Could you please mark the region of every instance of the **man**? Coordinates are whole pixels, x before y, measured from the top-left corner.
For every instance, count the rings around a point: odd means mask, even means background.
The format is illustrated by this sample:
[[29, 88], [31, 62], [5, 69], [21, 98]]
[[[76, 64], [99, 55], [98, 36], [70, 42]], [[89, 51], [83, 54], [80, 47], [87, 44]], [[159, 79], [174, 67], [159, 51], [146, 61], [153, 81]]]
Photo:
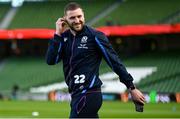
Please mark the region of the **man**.
[[72, 98], [71, 103], [71, 107], [70, 118], [79, 118], [83, 117], [90, 118], [98, 118], [98, 111], [102, 104], [102, 100], [101, 87], [102, 83], [99, 77], [99, 66], [103, 57], [111, 68], [115, 72], [119, 75], [120, 79], [127, 87], [130, 91], [132, 98], [143, 105], [145, 101], [143, 94], [139, 90], [134, 87], [132, 76], [128, 73], [115, 52], [112, 47], [107, 38], [103, 33], [96, 30], [90, 27], [85, 25], [84, 13], [82, 9], [79, 4], [73, 2], [65, 6], [64, 12], [64, 17], [58, 19], [56, 23], [56, 31], [54, 37], [50, 42], [49, 47], [47, 53], [47, 62], [50, 66], [56, 64], [62, 59], [63, 63], [63, 67], [65, 78], [66, 83], [68, 86]]

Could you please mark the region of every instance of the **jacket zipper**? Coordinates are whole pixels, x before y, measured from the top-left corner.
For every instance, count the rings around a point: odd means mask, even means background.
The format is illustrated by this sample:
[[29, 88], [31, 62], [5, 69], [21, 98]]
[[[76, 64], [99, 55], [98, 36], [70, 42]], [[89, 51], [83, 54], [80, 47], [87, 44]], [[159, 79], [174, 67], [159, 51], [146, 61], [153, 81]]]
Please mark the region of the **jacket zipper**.
[[72, 60], [74, 47], [75, 40], [75, 36], [74, 35], [73, 42], [71, 48], [71, 55], [69, 63], [70, 67], [69, 74], [68, 72], [67, 79], [68, 79], [72, 71]]

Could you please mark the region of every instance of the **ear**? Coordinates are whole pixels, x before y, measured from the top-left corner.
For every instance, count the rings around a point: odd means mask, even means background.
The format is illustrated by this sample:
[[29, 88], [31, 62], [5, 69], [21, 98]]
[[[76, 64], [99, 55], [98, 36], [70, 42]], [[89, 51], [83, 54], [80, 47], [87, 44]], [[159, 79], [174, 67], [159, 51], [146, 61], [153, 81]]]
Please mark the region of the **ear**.
[[67, 16], [65, 16], [67, 15], [63, 16], [64, 21], [67, 22]]
[[65, 21], [67, 19], [67, 15], [64, 15], [63, 18]]

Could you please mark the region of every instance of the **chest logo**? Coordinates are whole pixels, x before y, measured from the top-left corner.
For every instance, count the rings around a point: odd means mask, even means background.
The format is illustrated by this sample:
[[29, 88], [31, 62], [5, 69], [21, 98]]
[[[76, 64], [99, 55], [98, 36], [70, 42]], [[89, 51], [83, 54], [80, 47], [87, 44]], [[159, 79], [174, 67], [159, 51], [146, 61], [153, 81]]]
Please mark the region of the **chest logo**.
[[65, 42], [68, 40], [66, 36], [64, 39], [64, 43]]
[[78, 48], [83, 49], [88, 49], [87, 45], [87, 41], [88, 37], [87, 36], [83, 36], [81, 40], [81, 42], [78, 47]]
[[88, 36], [87, 38], [87, 36], [83, 36], [81, 40], [81, 43], [87, 43]]

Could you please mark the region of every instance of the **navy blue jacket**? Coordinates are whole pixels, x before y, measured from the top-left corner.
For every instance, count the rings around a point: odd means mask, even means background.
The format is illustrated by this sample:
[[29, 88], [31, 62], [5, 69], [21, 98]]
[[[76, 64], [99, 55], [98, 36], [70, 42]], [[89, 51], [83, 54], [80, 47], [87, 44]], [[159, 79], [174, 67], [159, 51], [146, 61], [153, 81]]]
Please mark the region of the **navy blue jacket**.
[[81, 31], [76, 34], [76, 36], [72, 36], [74, 35], [69, 30], [65, 32], [60, 36], [59, 36], [55, 34], [53, 39], [50, 40], [49, 46], [47, 52], [46, 61], [47, 59], [47, 64], [52, 65], [56, 64], [62, 59], [63, 63], [63, 67], [66, 85], [67, 83], [69, 90], [70, 93], [85, 93], [87, 90], [96, 88], [100, 88], [102, 84], [101, 80], [99, 78], [99, 68], [102, 58], [103, 57], [115, 73], [120, 76], [120, 81], [124, 83], [127, 87], [128, 88], [133, 85], [132, 80], [133, 82], [133, 79], [131, 75], [127, 72], [125, 67], [124, 66], [121, 62], [116, 53], [113, 49], [107, 38], [103, 33], [85, 25]]

